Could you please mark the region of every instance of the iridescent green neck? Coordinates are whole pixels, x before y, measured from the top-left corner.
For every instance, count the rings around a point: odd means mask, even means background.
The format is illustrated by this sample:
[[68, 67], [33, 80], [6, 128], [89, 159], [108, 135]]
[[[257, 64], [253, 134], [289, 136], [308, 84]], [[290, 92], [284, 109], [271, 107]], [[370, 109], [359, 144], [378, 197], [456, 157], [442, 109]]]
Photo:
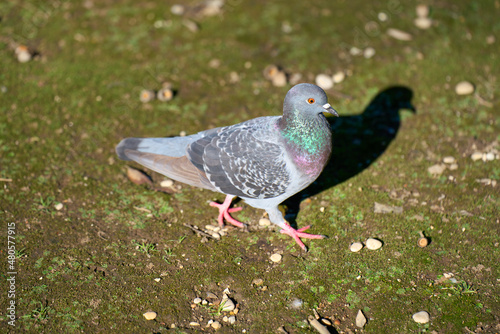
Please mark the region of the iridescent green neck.
[[331, 143], [331, 134], [327, 120], [322, 114], [316, 115], [303, 115], [299, 116], [298, 113], [290, 112], [283, 116], [279, 123], [280, 130], [287, 143], [294, 147], [295, 150], [308, 152], [306, 153], [313, 156], [324, 155], [327, 150], [329, 155]]

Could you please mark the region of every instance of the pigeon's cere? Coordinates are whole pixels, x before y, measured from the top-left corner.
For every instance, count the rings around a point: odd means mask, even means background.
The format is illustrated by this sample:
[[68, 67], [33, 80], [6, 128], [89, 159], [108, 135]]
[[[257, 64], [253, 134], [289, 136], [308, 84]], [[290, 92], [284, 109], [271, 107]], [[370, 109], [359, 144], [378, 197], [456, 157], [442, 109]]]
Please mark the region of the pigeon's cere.
[[133, 160], [153, 170], [180, 182], [226, 194], [224, 204], [210, 203], [219, 209], [218, 221], [221, 226], [224, 220], [236, 226], [243, 227], [242, 223], [231, 217], [230, 212], [236, 212], [241, 208], [229, 208], [234, 197], [240, 197], [253, 207], [266, 210], [272, 222], [282, 228], [281, 233], [290, 235], [302, 248], [307, 249], [299, 238], [319, 239], [325, 236], [303, 233], [309, 226], [296, 230], [287, 223], [277, 206], [286, 199], [307, 187], [318, 177], [329, 160], [332, 148], [332, 137], [331, 128], [322, 112], [326, 112], [338, 116], [336, 112], [328, 103], [326, 93], [319, 87], [312, 84], [298, 84], [290, 89], [284, 100], [283, 116], [275, 116], [261, 117], [238, 124], [204, 131], [190, 136], [167, 138], [129, 138], [122, 140], [116, 148], [118, 156], [124, 160]]

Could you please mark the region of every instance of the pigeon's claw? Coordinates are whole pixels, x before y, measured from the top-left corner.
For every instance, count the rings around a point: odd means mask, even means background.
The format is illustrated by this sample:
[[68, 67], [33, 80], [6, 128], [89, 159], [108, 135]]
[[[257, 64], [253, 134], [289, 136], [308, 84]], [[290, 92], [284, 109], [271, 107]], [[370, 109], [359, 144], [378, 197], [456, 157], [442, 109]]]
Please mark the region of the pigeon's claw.
[[230, 212], [236, 212], [242, 210], [242, 208], [240, 207], [233, 208], [229, 208], [233, 198], [233, 196], [228, 195], [222, 204], [216, 203], [217, 202], [212, 202], [211, 201], [210, 206], [219, 208], [218, 222], [221, 227], [225, 226], [224, 225], [224, 219], [228, 222], [235, 226], [242, 228], [246, 226], [245, 225], [239, 221], [230, 216]]
[[322, 235], [317, 235], [306, 233], [303, 232], [311, 227], [309, 225], [301, 228], [296, 230], [297, 229], [292, 228], [289, 224], [285, 224], [285, 227], [281, 230], [280, 231], [281, 233], [286, 234], [292, 237], [301, 248], [305, 251], [307, 251], [307, 248], [301, 240], [300, 238], [313, 239], [322, 239], [326, 237]]

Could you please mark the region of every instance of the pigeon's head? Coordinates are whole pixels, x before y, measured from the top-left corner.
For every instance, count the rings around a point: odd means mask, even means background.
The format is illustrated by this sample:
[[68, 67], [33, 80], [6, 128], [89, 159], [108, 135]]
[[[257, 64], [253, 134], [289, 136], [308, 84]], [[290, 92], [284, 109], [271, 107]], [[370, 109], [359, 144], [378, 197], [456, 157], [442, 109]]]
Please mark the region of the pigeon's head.
[[284, 101], [284, 111], [300, 111], [301, 113], [305, 113], [315, 115], [325, 112], [338, 116], [338, 114], [331, 106], [328, 102], [327, 95], [320, 87], [313, 84], [306, 83], [302, 83], [296, 85], [289, 90]]

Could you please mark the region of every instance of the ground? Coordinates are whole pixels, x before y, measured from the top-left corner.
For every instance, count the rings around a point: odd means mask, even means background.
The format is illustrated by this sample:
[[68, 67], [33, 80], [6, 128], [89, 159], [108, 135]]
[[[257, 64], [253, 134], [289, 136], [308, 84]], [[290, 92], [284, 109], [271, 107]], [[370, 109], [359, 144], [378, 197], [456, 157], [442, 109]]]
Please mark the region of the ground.
[[[182, 16], [171, 13], [173, 1], [17, 1], [0, 3], [0, 203], [2, 271], [1, 332], [38, 333], [188, 333], [216, 331], [208, 322], [219, 321], [221, 333], [278, 333], [281, 326], [287, 333], [317, 333], [307, 320], [314, 312], [331, 321], [330, 333], [500, 333], [500, 233], [499, 95], [498, 84], [500, 44], [499, 1], [427, 1], [433, 26], [423, 30], [415, 27], [417, 1], [359, 1], [256, 2], [228, 1], [220, 8], [193, 1], [184, 2]], [[300, 227], [312, 224], [311, 232], [329, 235], [329, 239], [305, 241], [310, 251], [306, 253], [275, 228], [257, 224], [263, 213], [239, 201], [244, 210], [234, 216], [248, 224], [247, 231], [229, 227], [220, 240], [200, 238], [187, 224], [206, 231], [206, 225], [216, 225], [216, 210], [207, 204], [212, 200], [223, 201], [223, 195], [174, 183], [173, 188], [158, 190], [164, 177], [142, 168], [153, 180], [153, 185], [136, 185], [127, 178], [126, 166], [141, 167], [118, 160], [113, 147], [124, 137], [174, 136], [239, 122], [263, 115], [280, 115], [284, 96], [292, 84], [277, 87], [265, 78], [262, 71], [269, 64], [279, 65], [288, 75], [301, 74], [301, 82], [314, 82], [317, 74], [347, 73], [345, 80], [326, 90], [330, 102], [342, 117], [331, 120], [335, 146], [331, 162], [316, 183], [282, 205], [292, 223]], [[142, 103], [138, 98], [142, 89], [159, 90], [164, 82], [170, 82], [176, 94], [171, 101]], [[381, 249], [350, 252], [350, 244], [373, 237], [384, 242]], [[238, 311], [225, 312], [219, 304], [226, 288]], [[474, 84], [474, 94], [458, 95], [454, 87], [463, 80]], [[14, 49], [26, 44], [32, 61], [19, 63]], [[391, 28], [410, 33], [411, 40], [396, 39], [386, 32]], [[424, 310], [431, 316], [428, 323], [418, 324], [411, 315]], [[360, 309], [368, 321], [361, 329], [354, 322]], [[423, 249], [416, 245], [422, 231], [431, 243]], [[145, 320], [144, 312], [157, 312], [155, 320]], [[270, 255], [282, 254], [281, 262], [271, 262]], [[193, 304], [197, 296], [208, 303]], [[225, 320], [234, 315], [234, 325]]]

